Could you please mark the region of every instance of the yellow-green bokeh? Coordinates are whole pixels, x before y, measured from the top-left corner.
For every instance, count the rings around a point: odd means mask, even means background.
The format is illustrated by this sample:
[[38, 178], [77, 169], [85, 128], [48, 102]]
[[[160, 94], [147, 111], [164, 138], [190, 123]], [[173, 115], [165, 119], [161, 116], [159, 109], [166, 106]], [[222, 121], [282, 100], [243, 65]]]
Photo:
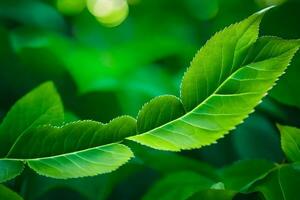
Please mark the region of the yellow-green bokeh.
[[109, 27], [113, 27], [118, 25], [122, 23], [126, 18], [127, 17], [129, 8], [126, 0], [87, 0], [87, 5], [88, 9], [92, 15], [94, 15], [99, 22], [104, 25]]

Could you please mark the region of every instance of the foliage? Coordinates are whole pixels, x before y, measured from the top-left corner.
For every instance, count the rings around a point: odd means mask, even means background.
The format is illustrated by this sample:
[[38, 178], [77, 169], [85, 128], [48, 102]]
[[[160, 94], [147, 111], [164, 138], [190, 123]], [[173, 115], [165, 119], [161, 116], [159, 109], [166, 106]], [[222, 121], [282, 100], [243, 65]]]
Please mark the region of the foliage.
[[[289, 19], [294, 15], [285, 10], [292, 11], [299, 2], [272, 1], [255, 3], [247, 0], [240, 13], [232, 12], [242, 4], [236, 0], [225, 1], [167, 0], [162, 2], [125, 0], [73, 0], [34, 0], [21, 2], [6, 0], [0, 3], [0, 84], [0, 116], [2, 120], [0, 127], [0, 199], [166, 199], [271, 199], [299, 199], [298, 188], [300, 177], [300, 138], [299, 119], [298, 60], [299, 39], [288, 40], [272, 36], [259, 36], [275, 33], [286, 38], [300, 38], [292, 20], [287, 24], [281, 23], [282, 14]], [[184, 67], [199, 44], [203, 44], [181, 79]], [[275, 31], [274, 19], [278, 21], [279, 30], [286, 28], [286, 32]], [[250, 15], [254, 10], [258, 10], [257, 5], [265, 8], [260, 11]], [[159, 13], [155, 16], [149, 14], [149, 8]], [[233, 23], [247, 15], [251, 16], [242, 21]], [[276, 8], [266, 7], [270, 5], [283, 4]], [[223, 26], [234, 23], [220, 31]], [[208, 37], [217, 31], [205, 44]]]

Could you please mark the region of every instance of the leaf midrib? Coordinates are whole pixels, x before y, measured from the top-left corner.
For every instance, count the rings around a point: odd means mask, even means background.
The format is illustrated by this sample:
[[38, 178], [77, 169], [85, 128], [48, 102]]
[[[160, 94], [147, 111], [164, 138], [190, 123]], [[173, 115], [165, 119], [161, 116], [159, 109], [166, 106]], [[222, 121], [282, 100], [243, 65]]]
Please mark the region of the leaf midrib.
[[278, 182], [280, 189], [281, 192], [284, 200], [288, 200], [286, 199], [286, 195], [281, 182], [281, 168], [279, 168], [278, 171]]
[[[286, 134], [288, 138], [289, 137], [290, 138], [292, 142], [296, 147], [297, 151], [299, 154], [300, 156], [300, 146], [297, 142], [295, 138], [291, 135], [290, 134]], [[298, 159], [300, 158], [298, 157], [297, 157]], [[286, 147], [288, 146], [287, 144]]]
[[[152, 132], [153, 132], [177, 121], [181, 120], [185, 117], [189, 115], [190, 113], [194, 113], [195, 111], [196, 110], [204, 104], [210, 99], [214, 96], [218, 94], [217, 91], [229, 80], [237, 73], [241, 70], [248, 66], [253, 65], [251, 64], [257, 63], [264, 62], [268, 60], [274, 59], [286, 53], [292, 49], [289, 49], [288, 51], [270, 58], [266, 59], [262, 61], [254, 61], [245, 65], [243, 65], [235, 70], [232, 74], [225, 79], [214, 91], [212, 94], [211, 94], [203, 101], [197, 106], [190, 111], [186, 113], [182, 116], [176, 119], [166, 123], [151, 130], [143, 133], [139, 135], [149, 134]], [[138, 135], [134, 135], [136, 136], [131, 136], [124, 139], [128, 139], [140, 136]], [[247, 93], [239, 93], [242, 95], [246, 94], [250, 94], [251, 92]], [[226, 94], [229, 95], [235, 95], [233, 94]], [[248, 54], [245, 57], [245, 59], [248, 55]], [[257, 94], [260, 94], [258, 91]], [[252, 92], [253, 94], [256, 92]], [[255, 43], [254, 41], [253, 45]], [[173, 146], [175, 145], [173, 144], [172, 144]], [[255, 70], [257, 70], [256, 68]], [[221, 93], [220, 95], [222, 95]], [[225, 93], [224, 95], [226, 95]]]
[[[2, 160], [5, 160], [22, 161], [31, 161], [38, 160], [51, 159], [59, 157], [72, 155], [74, 154], [83, 153], [87, 151], [99, 148], [115, 145], [123, 145], [124, 147], [128, 147], [118, 142], [114, 142], [109, 144], [103, 145], [87, 148], [82, 150], [74, 151], [62, 154], [52, 155], [54, 156], [49, 156], [34, 158], [6, 158]], [[118, 154], [119, 153], [111, 152], [114, 154]], [[118, 155], [122, 155], [124, 154], [120, 154]], [[108, 152], [107, 150], [106, 152]], [[3, 159], [0, 159], [1, 160]]]
[[[191, 113], [193, 113], [200, 107], [204, 104], [210, 99], [214, 96], [217, 95], [217, 91], [230, 79], [240, 70], [241, 70], [245, 67], [254, 63], [250, 63], [250, 64], [245, 65], [239, 68], [235, 71], [219, 85], [212, 94], [211, 94], [203, 101], [197, 106], [190, 111], [186, 113], [182, 116], [174, 120], [168, 122], [151, 130], [140, 134], [141, 135], [151, 133], [149, 132], [157, 131], [155, 130], [160, 129], [174, 122], [182, 119], [187, 116]], [[136, 136], [132, 136], [125, 138], [128, 139], [138, 136], [136, 137], [140, 136], [139, 135], [134, 135]], [[242, 95], [247, 94], [251, 94], [251, 92], [247, 93], [241, 93]], [[230, 95], [235, 95], [233, 94], [227, 94]], [[221, 93], [220, 95], [222, 95]], [[254, 92], [253, 93], [254, 95]]]
[[[249, 63], [251, 64], [244, 65], [238, 68], [219, 85], [208, 97], [194, 108], [186, 113], [182, 116], [174, 120], [168, 122], [153, 129], [149, 131], [142, 133], [141, 135], [149, 133], [158, 130], [156, 129], [160, 129], [176, 121], [180, 120], [185, 117], [191, 113], [195, 112], [195, 110], [202, 106], [204, 104], [217, 93], [218, 90], [236, 73], [241, 69], [248, 65], [252, 64], [254, 63]], [[237, 50], [236, 48], [238, 43], [239, 42], [241, 37], [239, 37], [239, 39], [235, 42], [235, 46], [233, 56], [232, 62], [231, 64], [231, 68], [233, 68], [233, 66]], [[249, 27], [251, 27], [256, 21], [257, 20], [253, 20], [253, 22], [249, 24], [248, 28]], [[256, 36], [254, 42], [253, 40], [253, 45], [257, 40], [258, 36]], [[136, 136], [130, 136], [124, 139], [129, 139]], [[247, 56], [248, 55], [246, 55], [242, 64], [243, 64]], [[179, 97], [178, 99], [182, 102], [182, 101]], [[223, 53], [222, 55], [221, 54], [223, 60]], [[244, 32], [242, 35], [243, 35], [246, 33]], [[259, 17], [258, 15], [257, 17]], [[139, 135], [135, 135], [137, 136]], [[223, 66], [223, 63], [222, 64]]]

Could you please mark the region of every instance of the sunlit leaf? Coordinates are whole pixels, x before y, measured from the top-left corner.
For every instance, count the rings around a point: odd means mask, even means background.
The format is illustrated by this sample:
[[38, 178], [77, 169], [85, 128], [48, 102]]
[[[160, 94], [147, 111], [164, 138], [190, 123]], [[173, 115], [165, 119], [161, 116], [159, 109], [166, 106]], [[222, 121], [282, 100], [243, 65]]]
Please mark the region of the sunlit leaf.
[[14, 159], [13, 160], [5, 159], [10, 152], [15, 146], [15, 145], [24, 134], [26, 134], [36, 127], [43, 124], [60, 124], [63, 120], [64, 117], [62, 104], [60, 98], [57, 93], [56, 90], [51, 82], [48, 82], [38, 87], [20, 99], [11, 109], [7, 114], [0, 126], [0, 139], [1, 143], [0, 148], [0, 154], [3, 159], [0, 159], [1, 176], [0, 181], [2, 182], [13, 178], [21, 173], [23, 169], [23, 161]]
[[1, 145], [2, 158], [0, 161], [2, 170], [1, 181], [5, 181], [21, 173], [24, 161], [34, 170], [43, 175], [58, 178], [69, 178], [95, 175], [112, 171], [129, 160], [133, 155], [130, 149], [126, 146], [118, 143], [126, 137], [136, 134], [136, 120], [127, 116], [117, 118], [106, 124], [93, 121], [78, 121], [69, 123], [62, 126], [53, 126], [62, 124], [63, 118], [63, 108], [59, 97], [51, 82], [41, 85], [23, 97], [11, 108], [0, 127]]
[[[259, 24], [266, 10], [261, 11], [238, 23], [234, 24], [215, 34], [196, 55], [182, 80], [180, 98], [170, 95], [159, 96], [144, 105], [137, 116], [137, 122], [133, 117], [125, 116], [114, 119], [106, 124], [90, 120], [78, 121], [62, 124], [63, 115], [62, 106], [58, 96], [50, 83], [42, 85], [18, 101], [8, 113], [0, 127], [0, 136], [2, 161], [18, 162], [24, 162], [39, 174], [55, 178], [63, 179], [90, 176], [111, 172], [127, 162], [134, 155], [128, 144], [121, 144], [125, 138], [156, 149], [175, 151], [197, 148], [214, 143], [232, 130], [245, 119], [273, 86], [278, 78], [282, 75], [300, 45], [299, 40], [286, 40], [271, 36], [258, 38]], [[132, 73], [133, 67], [153, 60], [165, 54], [156, 52], [157, 46], [148, 41], [153, 51], [145, 56], [132, 61], [122, 62], [128, 60], [127, 54], [118, 53], [121, 50], [135, 53], [139, 44], [114, 49], [111, 53], [71, 42], [61, 37], [48, 37], [44, 40], [30, 40], [14, 44], [15, 48], [18, 53], [25, 48], [45, 47], [55, 54], [74, 78], [81, 92], [99, 90], [105, 88], [114, 89], [127, 84], [117, 79], [127, 74]], [[274, 166], [268, 163], [258, 161], [233, 166], [224, 170], [222, 175], [224, 180], [219, 184], [210, 169], [204, 170], [210, 174], [206, 177], [194, 172], [175, 173], [162, 179], [149, 192], [145, 198], [154, 199], [162, 194], [162, 188], [178, 185], [178, 189], [162, 197], [168, 199], [185, 199], [202, 190], [208, 190], [203, 195], [210, 194], [210, 189], [222, 190], [227, 188], [239, 191], [245, 191], [259, 180], [263, 179]], [[235, 172], [239, 173], [252, 166], [264, 166], [253, 173], [248, 173], [246, 177], [237, 176]], [[189, 170], [195, 167], [198, 163], [190, 162], [194, 164], [180, 166], [179, 169]], [[22, 171], [18, 169], [8, 175], [3, 175], [4, 179], [12, 178]], [[176, 163], [183, 158], [171, 156], [175, 160], [169, 163]], [[182, 181], [186, 181], [185, 187], [182, 187]], [[53, 40], [60, 45], [52, 45]], [[151, 165], [155, 169], [159, 165]]]
[[14, 146], [20, 137], [32, 129], [40, 125], [47, 124], [51, 124], [56, 125], [62, 122], [64, 117], [63, 112], [63, 107], [60, 98], [51, 82], [47, 82], [36, 88], [16, 102], [14, 106], [10, 110], [7, 114], [0, 126], [0, 139], [1, 143], [0, 148], [0, 156], [6, 156]]
[[7, 157], [26, 161], [31, 168], [35, 170], [39, 174], [55, 178], [71, 178], [87, 176], [91, 176], [103, 173], [111, 172], [128, 161], [133, 155], [130, 149], [126, 146], [118, 143], [126, 137], [136, 133], [136, 121], [128, 116], [124, 116], [115, 119], [107, 124], [102, 124], [98, 122], [90, 121], [80, 121], [72, 122], [61, 127], [47, 126], [42, 126], [32, 130], [23, 135], [16, 143], [14, 147], [10, 152]]
[[[264, 11], [262, 11], [253, 15], [241, 22], [233, 25], [216, 34], [207, 43], [196, 55], [190, 67], [183, 78], [181, 89], [181, 97], [186, 113], [180, 117], [159, 126], [144, 133], [129, 138], [129, 139], [157, 149], [177, 151], [184, 149], [198, 148], [202, 146], [211, 144], [226, 134], [247, 117], [266, 94], [286, 68], [294, 54], [298, 50], [299, 44], [299, 40], [285, 40], [274, 37], [261, 37], [256, 41], [258, 33], [258, 26]], [[160, 106], [155, 105], [144, 107], [140, 112], [145, 112], [148, 110], [158, 110]]]
[[137, 119], [138, 123], [137, 124], [137, 130], [139, 133], [143, 133], [158, 127], [183, 115], [184, 113], [184, 109], [182, 104], [179, 98], [176, 97], [171, 95], [164, 95], [166, 96], [161, 96], [157, 97], [146, 104], [143, 107], [139, 113]]

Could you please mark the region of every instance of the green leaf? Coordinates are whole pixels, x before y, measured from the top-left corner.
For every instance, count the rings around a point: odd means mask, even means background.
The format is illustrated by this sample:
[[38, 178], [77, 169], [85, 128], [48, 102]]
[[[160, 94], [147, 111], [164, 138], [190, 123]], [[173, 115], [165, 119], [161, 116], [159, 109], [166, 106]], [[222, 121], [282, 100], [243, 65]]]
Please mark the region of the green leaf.
[[123, 116], [113, 120], [107, 124], [103, 124], [93, 121], [79, 121], [70, 123], [60, 127], [45, 125], [29, 131], [21, 137], [10, 152], [8, 158], [23, 160], [27, 162], [29, 166], [39, 174], [55, 178], [71, 178], [96, 175], [113, 171], [128, 161], [134, 155], [127, 146], [118, 143], [126, 137], [136, 134], [136, 120], [128, 116]]
[[6, 160], [0, 160], [0, 182], [4, 182], [8, 180], [12, 179], [17, 176], [23, 171], [24, 165], [22, 161]]
[[[154, 148], [164, 150], [179, 151], [183, 149], [188, 149], [197, 148], [214, 143], [243, 121], [247, 117], [266, 94], [286, 68], [294, 54], [298, 49], [299, 45], [299, 41], [295, 40], [285, 40], [273, 37], [261, 37], [256, 41], [258, 33], [258, 27], [264, 12], [264, 10], [251, 16], [242, 22], [232, 25], [213, 36], [197, 54], [192, 62], [191, 66], [185, 74], [182, 82], [181, 93], [182, 100], [186, 113], [182, 116], [165, 123], [165, 118], [163, 118], [163, 124], [159, 122], [155, 123], [161, 125], [137, 136], [129, 137], [129, 139]], [[160, 106], [156, 104], [152, 105], [150, 104], [142, 109], [142, 113], [152, 112], [158, 115]], [[170, 105], [170, 109], [176, 110], [175, 105]], [[143, 124], [144, 122], [138, 119], [138, 124]]]
[[181, 90], [181, 94], [182, 100], [187, 111], [189, 111], [195, 108], [213, 94], [215, 94], [228, 78], [236, 71], [244, 65], [244, 60], [250, 47], [256, 40], [258, 36], [259, 26], [263, 12], [259, 14], [257, 13], [239, 23], [232, 25], [217, 33], [198, 51], [191, 63], [190, 67], [185, 74], [182, 81]]
[[84, 151], [78, 152], [73, 152], [65, 155], [61, 155], [43, 158], [33, 159], [27, 160], [29, 167], [31, 168], [41, 175], [60, 179], [75, 178], [89, 176], [94, 176], [100, 174], [107, 173], [113, 171], [118, 168], [129, 160], [133, 155], [129, 148], [124, 145], [120, 144], [112, 144], [103, 146], [95, 147]]
[[290, 161], [299, 162], [300, 160], [300, 129], [294, 127], [278, 125], [281, 135], [281, 145], [284, 152]]
[[232, 200], [236, 194], [236, 192], [235, 191], [225, 190], [207, 189], [209, 190], [203, 190], [196, 193], [187, 200], [191, 200], [225, 200]]
[[143, 198], [145, 200], [151, 200], [155, 199], [166, 200], [171, 200], [175, 199], [178, 200], [182, 200], [186, 199], [196, 192], [203, 189], [209, 189], [212, 184], [213, 186], [214, 182], [213, 181], [196, 173], [187, 171], [185, 172], [177, 172], [164, 177], [156, 183], [154, 185], [147, 193]]
[[256, 186], [256, 190], [262, 193], [266, 200], [293, 200], [300, 199], [299, 187], [300, 183], [300, 166], [298, 162], [297, 164], [289, 165], [278, 166], [278, 169], [269, 174], [269, 175]]
[[224, 184], [226, 189], [230, 189], [231, 190], [244, 192], [248, 190], [254, 183], [268, 175], [268, 174], [275, 166], [274, 164], [268, 161], [264, 160], [243, 160], [245, 161], [240, 161], [230, 166], [226, 167], [220, 171], [220, 173], [221, 179]]
[[13, 191], [5, 186], [1, 184], [0, 185], [0, 199], [7, 200], [23, 200], [23, 198]]
[[143, 107], [139, 113], [137, 119], [137, 129], [138, 133], [143, 133], [160, 126], [181, 116], [184, 114], [184, 109], [182, 104], [179, 98], [176, 97], [171, 95], [163, 95], [165, 96], [160, 96], [153, 99], [149, 102], [143, 106]]
[[280, 162], [283, 160], [284, 156], [281, 150], [280, 145], [280, 139], [277, 133], [276, 127], [273, 122], [264, 115], [260, 114], [259, 112], [255, 112], [241, 125], [236, 129], [232, 135], [233, 139], [233, 143], [235, 150], [241, 159], [265, 159], [270, 160], [276, 162]]
[[3, 171], [2, 179], [6, 180], [13, 177], [21, 172], [23, 163], [26, 162], [33, 169], [40, 174], [55, 178], [72, 178], [86, 176], [91, 176], [112, 171], [128, 161], [133, 155], [130, 149], [126, 146], [119, 143], [126, 137], [136, 134], [136, 120], [128, 116], [124, 116], [117, 118], [106, 124], [93, 121], [78, 121], [66, 124], [60, 127], [54, 126], [61, 124], [63, 117], [63, 111], [60, 99], [55, 90], [52, 83], [45, 83], [22, 98], [16, 103], [8, 113], [0, 128], [1, 147], [4, 159], [0, 160], [4, 167], [10, 164], [10, 170]]
[[36, 88], [16, 102], [14, 106], [10, 110], [7, 114], [0, 126], [0, 139], [1, 143], [0, 148], [0, 157], [5, 157], [10, 151], [22, 136], [32, 129], [40, 125], [47, 124], [60, 124], [63, 120], [63, 107], [60, 98], [55, 89], [53, 83], [48, 82], [43, 84]]

